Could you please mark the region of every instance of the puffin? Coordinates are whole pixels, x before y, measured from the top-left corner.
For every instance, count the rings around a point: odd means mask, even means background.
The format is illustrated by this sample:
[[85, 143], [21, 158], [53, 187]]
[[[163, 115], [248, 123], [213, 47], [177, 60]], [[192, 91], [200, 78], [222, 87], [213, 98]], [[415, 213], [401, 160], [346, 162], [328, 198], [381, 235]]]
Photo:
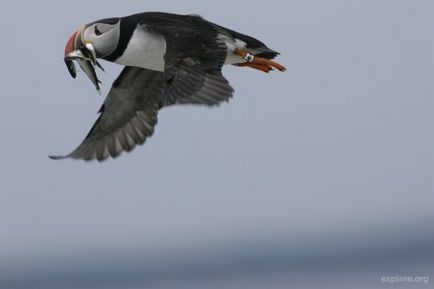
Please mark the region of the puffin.
[[109, 158], [116, 158], [123, 152], [130, 152], [138, 145], [142, 144], [153, 135], [157, 120], [158, 111], [165, 107], [181, 104], [199, 105], [212, 107], [228, 101], [233, 96], [234, 90], [222, 73], [222, 67], [226, 64], [255, 69], [267, 73], [273, 70], [286, 71], [286, 67], [272, 60], [280, 53], [269, 48], [259, 40], [208, 21], [197, 15], [182, 15], [159, 12], [146, 12], [123, 17], [106, 18], [81, 26], [66, 42], [64, 60], [72, 77], [76, 77], [75, 60], [90, 79], [98, 91], [100, 82], [95, 71], [95, 67], [103, 69], [98, 60], [104, 60], [124, 66], [123, 70], [113, 83], [99, 111], [99, 116], [87, 135], [79, 146], [67, 155], [51, 155], [51, 159], [62, 159], [69, 158], [87, 161], [97, 160], [101, 162]]

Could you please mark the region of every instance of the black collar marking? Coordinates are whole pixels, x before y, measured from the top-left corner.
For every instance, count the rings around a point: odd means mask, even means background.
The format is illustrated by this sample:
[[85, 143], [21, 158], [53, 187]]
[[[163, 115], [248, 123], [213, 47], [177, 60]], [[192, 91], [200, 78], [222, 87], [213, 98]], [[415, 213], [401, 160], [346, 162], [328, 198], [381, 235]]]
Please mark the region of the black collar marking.
[[137, 22], [131, 21], [129, 21], [125, 18], [120, 18], [120, 32], [118, 44], [115, 50], [109, 55], [103, 58], [105, 59], [105, 60], [113, 62], [115, 61], [122, 56], [124, 52], [127, 47], [130, 40], [137, 26]]

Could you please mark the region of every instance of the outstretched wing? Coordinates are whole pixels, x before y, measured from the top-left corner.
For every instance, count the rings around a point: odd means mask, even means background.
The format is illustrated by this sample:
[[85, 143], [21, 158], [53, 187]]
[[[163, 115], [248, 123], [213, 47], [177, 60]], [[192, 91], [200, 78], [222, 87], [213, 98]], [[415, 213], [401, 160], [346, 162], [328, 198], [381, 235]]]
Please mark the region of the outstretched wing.
[[[223, 40], [218, 38], [218, 33], [216, 29], [206, 21], [198, 16], [185, 16], [174, 19], [166, 19], [162, 20], [157, 18], [166, 17], [163, 15], [156, 15], [153, 19], [147, 18], [144, 28], [163, 35], [166, 41], [165, 64], [164, 78], [167, 83], [163, 104], [167, 105], [176, 103], [187, 104], [217, 105], [223, 101], [228, 101], [232, 96], [234, 91], [222, 74], [221, 69], [225, 61], [227, 54], [227, 47]], [[159, 23], [157, 25], [152, 25], [152, 20]]]
[[49, 156], [53, 159], [71, 158], [78, 159], [82, 159], [88, 161], [96, 159], [101, 162], [109, 157], [117, 157], [121, 152], [125, 151], [129, 152], [137, 145], [143, 144], [147, 138], [153, 134], [161, 99], [165, 86], [162, 72], [153, 71], [135, 67], [125, 67], [114, 83], [100, 110], [100, 115], [90, 131], [82, 143], [72, 152], [65, 156]]

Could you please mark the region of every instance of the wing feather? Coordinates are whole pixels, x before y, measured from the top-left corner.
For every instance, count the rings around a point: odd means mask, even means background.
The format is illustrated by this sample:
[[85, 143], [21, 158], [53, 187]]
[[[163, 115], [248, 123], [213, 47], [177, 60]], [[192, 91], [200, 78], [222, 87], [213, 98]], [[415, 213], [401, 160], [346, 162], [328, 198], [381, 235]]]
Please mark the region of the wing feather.
[[88, 161], [96, 159], [102, 161], [110, 157], [116, 158], [123, 151], [130, 152], [137, 145], [143, 144], [147, 138], [153, 134], [155, 124], [156, 126], [160, 99], [164, 91], [164, 84], [163, 73], [134, 67], [125, 67], [121, 74], [114, 83], [100, 111], [100, 116], [82, 143], [72, 152], [65, 156], [50, 156], [54, 159], [68, 158], [81, 159]]
[[[228, 101], [233, 95], [234, 90], [222, 74], [221, 70], [227, 56], [228, 49], [224, 40], [218, 37], [219, 28], [203, 19], [201, 17], [189, 15], [176, 17], [176, 22], [171, 19], [164, 19], [165, 25], [161, 25], [161, 19], [164, 15], [157, 14], [156, 16], [148, 15], [143, 27], [149, 31], [163, 35], [166, 41], [165, 66], [164, 76], [167, 83], [163, 103], [165, 105], [178, 104], [197, 104], [211, 106], [220, 104], [223, 101]], [[153, 21], [158, 24], [153, 25]]]

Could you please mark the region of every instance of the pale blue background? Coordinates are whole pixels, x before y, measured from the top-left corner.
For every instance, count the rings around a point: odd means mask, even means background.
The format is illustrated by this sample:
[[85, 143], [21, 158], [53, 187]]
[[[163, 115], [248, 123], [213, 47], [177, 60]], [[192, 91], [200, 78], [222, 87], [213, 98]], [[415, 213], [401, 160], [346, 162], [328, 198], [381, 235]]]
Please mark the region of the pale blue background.
[[[18, 1], [0, 3], [1, 64], [0, 147], [0, 288], [290, 288], [385, 288], [378, 280], [385, 275], [431, 276], [434, 265], [434, 3], [427, 0], [321, 0], [248, 2], [224, 1]], [[67, 153], [79, 144], [97, 117], [96, 113], [103, 100], [82, 72], [75, 81], [70, 78], [62, 59], [65, 41], [81, 24], [112, 16], [122, 16], [143, 11], [161, 11], [199, 14], [212, 21], [258, 38], [282, 53], [278, 60], [287, 66], [288, 72], [267, 74], [243, 68], [225, 67], [224, 73], [236, 90], [234, 100], [218, 108], [176, 107], [161, 110], [155, 135], [132, 153], [104, 164], [49, 160], [47, 155]], [[104, 96], [122, 67], [103, 62], [107, 72], [101, 74]], [[401, 284], [399, 289], [417, 285]]]

